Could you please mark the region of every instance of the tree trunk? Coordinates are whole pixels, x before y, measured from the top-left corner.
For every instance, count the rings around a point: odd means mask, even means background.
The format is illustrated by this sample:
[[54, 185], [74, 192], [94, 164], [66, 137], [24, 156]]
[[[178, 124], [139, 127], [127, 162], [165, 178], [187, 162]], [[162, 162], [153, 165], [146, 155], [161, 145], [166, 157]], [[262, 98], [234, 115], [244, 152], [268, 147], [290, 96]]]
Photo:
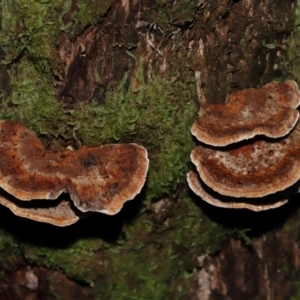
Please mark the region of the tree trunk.
[[31, 1], [2, 0], [1, 5], [1, 22], [0, 43], [2, 47], [0, 73], [1, 79], [1, 117], [20, 121], [36, 132], [48, 148], [78, 147], [109, 142], [135, 142], [148, 148], [150, 167], [146, 185], [139, 196], [125, 205], [117, 216], [95, 215], [67, 228], [62, 228], [18, 218], [1, 206], [0, 235], [0, 299], [85, 299], [291, 299], [299, 294], [298, 282], [299, 274], [299, 206], [295, 197], [284, 207], [265, 212], [233, 211], [213, 207], [204, 203], [189, 190], [186, 183], [186, 173], [191, 168], [190, 153], [196, 144], [190, 133], [191, 124], [196, 120], [200, 105], [206, 103], [224, 103], [228, 94], [249, 87], [260, 87], [273, 80], [298, 79], [298, 15], [300, 4], [294, 0], [283, 1], [273, 0], [228, 0], [156, 1], [78, 0]]

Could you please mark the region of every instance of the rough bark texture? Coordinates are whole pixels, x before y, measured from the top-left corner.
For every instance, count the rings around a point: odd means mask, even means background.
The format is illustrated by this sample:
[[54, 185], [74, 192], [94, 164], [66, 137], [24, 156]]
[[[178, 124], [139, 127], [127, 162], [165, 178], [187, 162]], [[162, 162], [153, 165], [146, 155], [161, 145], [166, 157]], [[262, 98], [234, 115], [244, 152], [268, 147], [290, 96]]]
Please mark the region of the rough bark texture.
[[219, 221], [224, 222], [228, 225], [234, 223], [238, 223], [251, 227], [252, 235], [252, 242], [244, 241], [244, 243], [239, 240], [231, 239], [225, 243], [220, 252], [213, 256], [204, 255], [197, 257], [198, 270], [193, 276], [194, 286], [191, 290], [191, 299], [238, 299], [242, 298], [249, 299], [297, 299], [299, 296], [298, 284], [299, 280], [299, 260], [300, 256], [298, 238], [299, 234], [298, 227], [299, 209], [297, 213], [293, 212], [298, 208], [297, 201], [299, 197], [294, 197], [292, 202], [282, 210], [280, 216], [275, 212], [266, 212], [254, 219], [248, 214], [243, 215], [235, 221], [236, 213], [230, 214], [232, 218], [230, 222], [223, 217], [219, 216]]
[[[233, 91], [251, 87], [258, 87], [274, 79], [274, 64], [278, 62], [278, 49], [271, 50], [265, 47], [270, 44], [281, 44], [286, 35], [291, 31], [294, 18], [285, 18], [294, 14], [294, 1], [281, 2], [277, 1], [237, 1], [219, 0], [217, 1], [195, 1], [179, 2], [171, 1], [163, 4], [153, 1], [119, 1], [113, 2], [111, 8], [101, 23], [95, 27], [88, 27], [73, 40], [66, 34], [61, 35], [55, 52], [52, 56], [56, 67], [58, 56], [64, 67], [60, 74], [59, 98], [68, 103], [74, 103], [82, 101], [89, 102], [93, 98], [102, 101], [106, 90], [120, 81], [127, 70], [134, 74], [134, 60], [125, 52], [131, 50], [137, 59], [141, 58], [145, 67], [145, 74], [148, 80], [157, 72], [164, 73], [174, 64], [179, 73], [184, 68], [190, 68], [196, 73], [197, 83], [207, 102], [224, 102], [227, 94]], [[165, 18], [163, 24], [161, 18]], [[95, 77], [96, 72], [98, 81]]]
[[6, 299], [10, 293], [17, 299], [74, 299], [73, 294], [65, 294], [76, 289], [77, 299], [226, 299], [288, 299], [293, 295], [297, 300], [299, 273], [299, 230], [297, 197], [285, 207], [259, 214], [249, 212], [218, 209], [203, 203], [188, 190], [185, 181], [186, 171], [191, 168], [189, 155], [195, 144], [189, 130], [198, 113], [199, 102], [222, 103], [228, 93], [248, 87], [259, 87], [274, 79], [284, 79], [287, 75], [297, 80], [298, 70], [293, 62], [298, 58], [298, 22], [294, 17], [297, 1], [261, 0], [134, 1], [58, 0], [37, 2], [6, 0], [1, 3], [1, 21], [0, 44], [4, 50], [0, 55], [4, 63], [0, 66], [1, 89], [0, 117], [21, 121], [36, 132], [47, 146], [57, 148], [87, 144], [94, 145], [108, 141], [137, 142], [148, 148], [150, 159], [150, 168], [147, 184], [139, 197], [127, 204], [117, 216], [111, 217], [99, 214], [64, 229], [17, 218], [1, 206], [0, 235], [0, 298]]
[[246, 247], [239, 241], [230, 239], [222, 249], [222, 252], [214, 258], [210, 257], [206, 258], [203, 263], [199, 256], [199, 264], [200, 270], [195, 277], [197, 278], [196, 287], [191, 298], [204, 300], [209, 299], [261, 299], [289, 299], [292, 292], [292, 284], [295, 279], [295, 275], [299, 268], [299, 248], [297, 244], [280, 231], [275, 234], [263, 236], [253, 240], [253, 245]]

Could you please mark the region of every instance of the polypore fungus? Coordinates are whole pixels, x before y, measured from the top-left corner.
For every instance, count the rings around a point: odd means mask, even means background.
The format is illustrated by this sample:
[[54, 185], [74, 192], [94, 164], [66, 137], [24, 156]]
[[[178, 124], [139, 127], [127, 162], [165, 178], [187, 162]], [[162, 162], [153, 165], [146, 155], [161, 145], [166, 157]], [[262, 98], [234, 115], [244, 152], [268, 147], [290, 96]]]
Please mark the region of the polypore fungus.
[[110, 215], [118, 213], [125, 202], [134, 198], [140, 191], [144, 184], [148, 168], [148, 161], [146, 149], [136, 144], [109, 144], [96, 147], [83, 147], [76, 151], [67, 150], [63, 152], [52, 150], [46, 150], [36, 135], [20, 123], [5, 120], [0, 122], [0, 153], [1, 157], [0, 166], [0, 186], [6, 191], [15, 197], [21, 200], [44, 199], [56, 199], [62, 192], [68, 192], [76, 207], [83, 212], [94, 211], [105, 213]]
[[282, 195], [278, 193], [274, 195], [267, 196], [260, 199], [252, 198], [234, 198], [222, 195], [216, 192], [203, 183], [196, 172], [190, 171], [187, 175], [187, 180], [189, 186], [195, 194], [202, 198], [203, 200], [212, 205], [223, 208], [241, 209], [245, 208], [256, 212], [270, 209], [279, 207], [285, 204], [288, 200]]
[[208, 105], [200, 110], [199, 117], [192, 127], [192, 133], [202, 142], [191, 153], [191, 160], [195, 165], [199, 174], [192, 172], [188, 173], [187, 178], [190, 188], [205, 201], [216, 206], [231, 208], [245, 208], [256, 211], [264, 210], [281, 206], [287, 202], [288, 195], [298, 189], [300, 174], [300, 134], [299, 113], [296, 109], [299, 104], [300, 96], [297, 84], [293, 81], [286, 81], [282, 83], [273, 82], [260, 89], [248, 89], [229, 95], [229, 101], [224, 105]]
[[[34, 201], [30, 201], [31, 205], [27, 206], [28, 202], [21, 201], [17, 199], [10, 195], [4, 197], [0, 195], [0, 204], [8, 208], [17, 216], [24, 217], [35, 221], [48, 223], [53, 225], [62, 227], [74, 224], [79, 220], [79, 216], [72, 210], [70, 202], [62, 200], [58, 203], [51, 203], [55, 201], [47, 202], [47, 207], [38, 206], [43, 202], [44, 205], [46, 201], [42, 201], [38, 200]], [[32, 202], [36, 202], [33, 205]]]
[[300, 95], [297, 84], [293, 81], [288, 80], [282, 83], [272, 82], [259, 89], [250, 88], [231, 94], [226, 104], [222, 105], [218, 104], [211, 104], [201, 107], [198, 120], [193, 125], [191, 131], [199, 141], [212, 146], [225, 146], [240, 141], [252, 138], [257, 135], [264, 135], [271, 138], [276, 138], [283, 137], [291, 131], [297, 122], [300, 113], [296, 110], [300, 102]]
[[298, 124], [291, 134], [283, 139], [273, 140], [261, 139], [246, 141], [241, 144], [236, 144], [221, 148], [216, 148], [200, 145], [191, 151], [191, 161], [195, 164], [201, 178], [209, 187], [221, 194], [233, 197], [242, 197], [251, 198], [262, 197], [285, 189], [297, 182], [300, 177], [300, 125]]

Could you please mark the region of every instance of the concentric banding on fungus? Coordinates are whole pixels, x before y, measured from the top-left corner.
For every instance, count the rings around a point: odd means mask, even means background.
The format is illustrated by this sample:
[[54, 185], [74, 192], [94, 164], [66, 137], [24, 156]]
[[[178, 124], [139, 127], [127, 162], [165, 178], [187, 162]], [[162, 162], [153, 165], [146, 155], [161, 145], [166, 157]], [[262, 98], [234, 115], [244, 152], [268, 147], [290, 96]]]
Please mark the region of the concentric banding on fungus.
[[136, 144], [109, 144], [96, 147], [83, 147], [76, 151], [64, 151], [46, 150], [36, 135], [22, 124], [6, 120], [0, 122], [0, 178], [0, 186], [6, 191], [15, 197], [21, 200], [44, 199], [56, 199], [62, 192], [69, 192], [75, 206], [82, 211], [95, 211], [107, 214], [117, 214], [125, 202], [134, 198], [141, 190], [145, 182], [149, 163], [146, 148]]
[[191, 151], [191, 160], [194, 163], [201, 178], [211, 189], [223, 195], [234, 197], [256, 198], [282, 191], [291, 186], [299, 180], [300, 176], [300, 123], [294, 129], [286, 138], [276, 140], [266, 139], [254, 139], [234, 144], [223, 148], [209, 147], [206, 145], [200, 145]]
[[283, 195], [279, 194], [264, 197], [259, 199], [255, 198], [254, 199], [250, 198], [233, 198], [228, 196], [224, 196], [214, 191], [207, 186], [203, 182], [199, 177], [199, 176], [196, 172], [190, 171], [187, 175], [187, 180], [188, 184], [192, 191], [204, 201], [214, 206], [223, 208], [238, 209], [246, 209], [251, 210], [257, 212], [271, 209], [279, 207], [287, 203], [288, 201]]
[[36, 207], [28, 206], [29, 202], [25, 202], [12, 197], [4, 197], [2, 194], [0, 197], [0, 204], [6, 207], [10, 210], [17, 216], [29, 219], [40, 222], [51, 224], [56, 226], [63, 227], [71, 225], [75, 223], [79, 220], [79, 217], [71, 207], [70, 202], [62, 200], [57, 203], [58, 204], [47, 201], [50, 206], [46, 207], [40, 206], [41, 202], [45, 203], [46, 201], [39, 200], [34, 202], [38, 202]]
[[288, 80], [282, 83], [272, 82], [259, 89], [250, 88], [231, 94], [226, 104], [207, 104], [201, 107], [197, 121], [193, 125], [191, 131], [194, 136], [200, 141], [206, 144], [219, 147], [227, 145], [252, 138], [258, 135], [263, 135], [272, 138], [278, 138], [287, 135], [295, 126], [299, 118], [299, 113], [296, 109], [300, 102], [300, 93], [296, 82]]

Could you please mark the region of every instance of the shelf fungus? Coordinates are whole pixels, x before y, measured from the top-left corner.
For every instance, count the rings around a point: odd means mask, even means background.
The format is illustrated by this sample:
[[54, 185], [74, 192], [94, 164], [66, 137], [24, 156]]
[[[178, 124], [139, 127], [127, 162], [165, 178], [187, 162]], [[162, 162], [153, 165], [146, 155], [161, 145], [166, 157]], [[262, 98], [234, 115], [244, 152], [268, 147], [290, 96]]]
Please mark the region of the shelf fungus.
[[[49, 206], [48, 212], [49, 214], [46, 218], [47, 208], [33, 208], [31, 214], [30, 209], [20, 206], [20, 201], [41, 200], [55, 200], [63, 193], [69, 193], [70, 197], [74, 204], [75, 208], [82, 212], [100, 212], [110, 215], [118, 213], [125, 202], [134, 198], [141, 190], [145, 182], [149, 163], [146, 149], [136, 144], [108, 144], [95, 147], [83, 147], [75, 151], [68, 150], [64, 151], [46, 150], [37, 136], [23, 125], [16, 122], [6, 120], [0, 122], [0, 154], [2, 158], [0, 162], [0, 185], [3, 190], [18, 200], [13, 202], [5, 197], [0, 197], [0, 202], [18, 215], [61, 226], [69, 225], [76, 222], [79, 214], [72, 212], [72, 205], [63, 201], [56, 206]], [[65, 222], [56, 221], [64, 217], [69, 220]]]
[[299, 113], [296, 109], [300, 102], [300, 95], [297, 84], [293, 81], [288, 80], [282, 83], [272, 82], [260, 89], [250, 88], [231, 94], [226, 104], [222, 105], [218, 104], [207, 104], [200, 110], [198, 119], [193, 125], [191, 131], [194, 136], [200, 141], [208, 145], [217, 146], [224, 146], [251, 138], [257, 135], [264, 135], [271, 138], [276, 138], [283, 137], [291, 131], [297, 122], [299, 117]]
[[0, 204], [8, 208], [17, 216], [27, 218], [35, 221], [48, 223], [53, 225], [62, 227], [70, 225], [76, 223], [84, 214], [71, 207], [72, 205], [69, 201], [65, 200], [59, 200], [50, 202], [45, 200], [33, 200], [28, 203], [20, 200], [6, 193], [5, 197], [2, 192], [0, 198]]
[[192, 126], [192, 132], [201, 142], [199, 146], [192, 150], [191, 159], [199, 174], [192, 171], [188, 173], [187, 178], [190, 188], [205, 201], [218, 207], [237, 208], [245, 208], [256, 211], [264, 210], [281, 206], [288, 201], [284, 191], [297, 189], [292, 186], [299, 185], [300, 173], [300, 125], [298, 121], [299, 114], [296, 109], [300, 100], [300, 95], [297, 84], [293, 81], [286, 81], [282, 83], [273, 82], [260, 89], [248, 89], [230, 95], [229, 100], [220, 110], [215, 106], [204, 107], [200, 112], [198, 121]]
[[245, 208], [254, 211], [261, 211], [279, 207], [283, 205], [288, 201], [285, 196], [280, 193], [264, 197], [256, 205], [257, 199], [249, 198], [234, 198], [223, 195], [217, 192], [210, 188], [200, 179], [198, 174], [194, 171], [190, 171], [187, 175], [187, 180], [190, 187], [193, 192], [204, 200], [208, 203], [217, 207], [226, 208], [241, 209]]

